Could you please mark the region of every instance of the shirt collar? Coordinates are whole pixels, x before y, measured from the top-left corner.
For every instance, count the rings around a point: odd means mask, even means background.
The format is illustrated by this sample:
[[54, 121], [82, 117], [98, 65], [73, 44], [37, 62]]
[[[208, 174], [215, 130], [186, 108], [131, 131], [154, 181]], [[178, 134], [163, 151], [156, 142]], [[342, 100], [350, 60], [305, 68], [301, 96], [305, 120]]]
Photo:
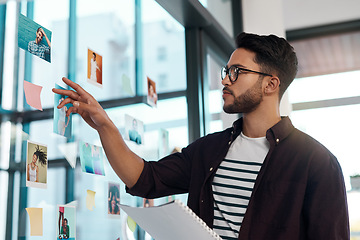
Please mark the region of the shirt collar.
[[[286, 117], [281, 117], [281, 120], [269, 129], [267, 130], [266, 135], [267, 140], [272, 143], [278, 144], [283, 140], [291, 133], [294, 128], [290, 119], [288, 116], [284, 116]], [[243, 118], [240, 118], [233, 123], [232, 140], [232, 141], [241, 133], [242, 129]]]
[[282, 141], [293, 131], [294, 127], [289, 117], [285, 116], [287, 117], [282, 117], [281, 120], [268, 130], [266, 134], [266, 138], [267, 138], [269, 142], [275, 142], [276, 146], [277, 145]]

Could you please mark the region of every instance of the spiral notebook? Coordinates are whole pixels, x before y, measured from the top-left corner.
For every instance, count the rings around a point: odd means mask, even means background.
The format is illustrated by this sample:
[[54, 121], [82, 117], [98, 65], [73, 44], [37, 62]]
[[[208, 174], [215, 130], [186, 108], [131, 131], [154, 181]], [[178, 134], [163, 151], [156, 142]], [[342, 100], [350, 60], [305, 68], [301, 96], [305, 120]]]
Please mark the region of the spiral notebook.
[[154, 207], [142, 208], [132, 207], [120, 204], [120, 207], [143, 229], [151, 235], [155, 240], [170, 240], [168, 239], [177, 240], [191, 239], [214, 240], [221, 240], [222, 238], [206, 225], [206, 223], [195, 214], [190, 208], [186, 206], [179, 200], [177, 200], [158, 206]]

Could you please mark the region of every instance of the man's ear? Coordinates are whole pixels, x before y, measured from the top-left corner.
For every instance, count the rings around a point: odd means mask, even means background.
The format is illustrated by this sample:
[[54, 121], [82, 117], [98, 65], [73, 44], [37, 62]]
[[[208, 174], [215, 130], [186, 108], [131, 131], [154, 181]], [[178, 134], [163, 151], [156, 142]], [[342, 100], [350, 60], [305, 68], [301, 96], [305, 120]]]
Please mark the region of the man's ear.
[[265, 92], [267, 94], [271, 94], [275, 92], [278, 92], [279, 90], [280, 85], [280, 81], [278, 77], [274, 76], [273, 77], [269, 77], [266, 81]]

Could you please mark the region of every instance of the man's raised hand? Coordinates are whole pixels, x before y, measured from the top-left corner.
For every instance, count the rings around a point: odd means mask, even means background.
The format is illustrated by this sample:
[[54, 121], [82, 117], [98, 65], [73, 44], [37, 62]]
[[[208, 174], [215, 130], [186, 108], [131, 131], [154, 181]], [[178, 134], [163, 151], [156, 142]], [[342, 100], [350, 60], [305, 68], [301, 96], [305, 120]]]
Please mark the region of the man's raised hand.
[[87, 123], [94, 129], [99, 130], [104, 127], [109, 123], [111, 123], [110, 119], [104, 110], [101, 106], [92, 95], [87, 92], [79, 85], [64, 77], [61, 79], [69, 86], [75, 90], [66, 90], [53, 88], [52, 91], [57, 94], [64, 95], [68, 97], [57, 106], [58, 109], [62, 108], [65, 105], [69, 103], [73, 104], [66, 112], [66, 116], [68, 116], [72, 113], [78, 113], [85, 121]]

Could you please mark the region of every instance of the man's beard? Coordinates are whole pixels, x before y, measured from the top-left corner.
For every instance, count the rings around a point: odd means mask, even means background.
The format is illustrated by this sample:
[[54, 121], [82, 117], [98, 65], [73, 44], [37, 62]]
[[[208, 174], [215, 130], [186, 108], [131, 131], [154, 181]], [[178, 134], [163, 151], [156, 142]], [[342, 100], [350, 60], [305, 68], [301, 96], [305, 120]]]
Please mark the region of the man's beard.
[[262, 101], [263, 100], [262, 91], [262, 78], [260, 78], [250, 89], [246, 90], [246, 92], [237, 97], [235, 97], [232, 91], [226, 87], [224, 89], [231, 93], [234, 97], [235, 98], [233, 103], [229, 105], [224, 104], [223, 109], [226, 113], [248, 113], [256, 109]]

